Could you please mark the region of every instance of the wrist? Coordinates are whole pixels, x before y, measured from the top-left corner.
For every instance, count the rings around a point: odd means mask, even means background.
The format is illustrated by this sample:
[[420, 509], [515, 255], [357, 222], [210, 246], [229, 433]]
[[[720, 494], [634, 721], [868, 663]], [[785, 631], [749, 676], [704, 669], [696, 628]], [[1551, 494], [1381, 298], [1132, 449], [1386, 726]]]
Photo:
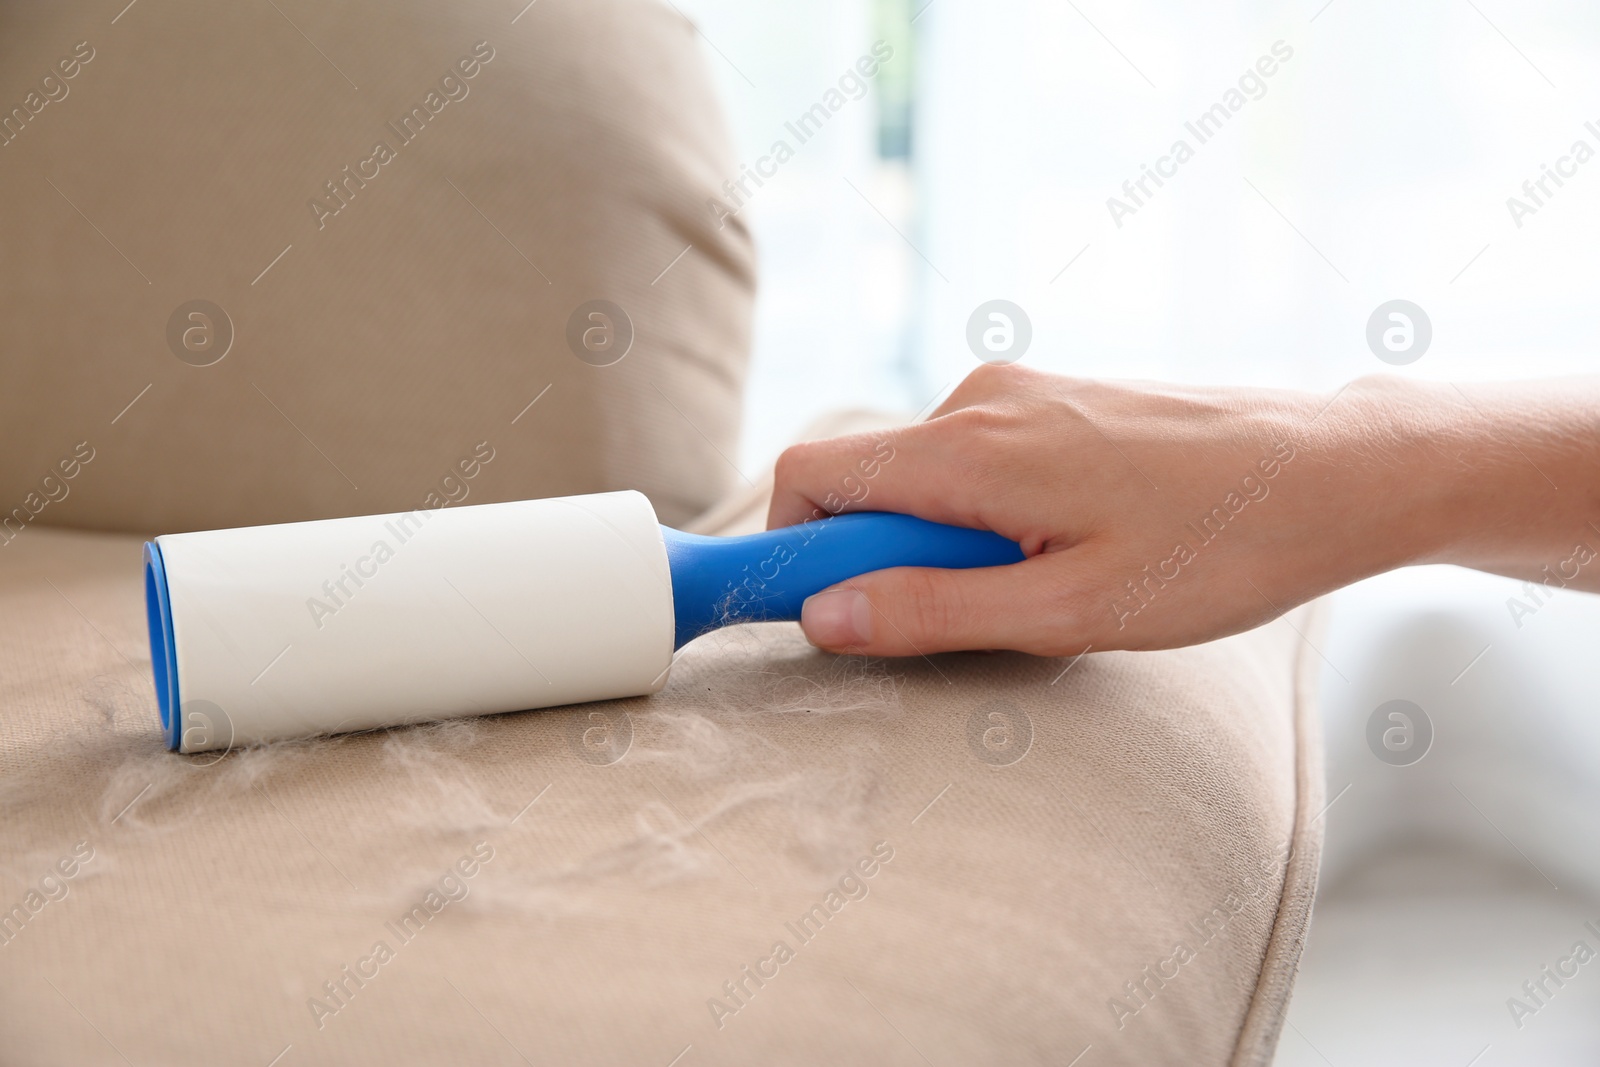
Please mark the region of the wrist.
[[1341, 514], [1346, 551], [1344, 581], [1354, 581], [1403, 566], [1448, 561], [1459, 551], [1463, 525], [1472, 517], [1477, 491], [1473, 469], [1460, 458], [1472, 428], [1463, 415], [1471, 412], [1449, 385], [1380, 375], [1355, 379], [1329, 405], [1315, 445], [1327, 455], [1328, 504]]

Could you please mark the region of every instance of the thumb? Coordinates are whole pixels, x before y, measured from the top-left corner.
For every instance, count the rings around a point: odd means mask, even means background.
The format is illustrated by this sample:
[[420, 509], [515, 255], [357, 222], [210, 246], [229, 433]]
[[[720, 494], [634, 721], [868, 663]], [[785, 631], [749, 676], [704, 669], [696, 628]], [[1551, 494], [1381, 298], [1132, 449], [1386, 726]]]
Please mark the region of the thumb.
[[904, 656], [973, 649], [1010, 649], [1048, 655], [1074, 654], [1083, 648], [1073, 646], [1074, 621], [1067, 610], [1059, 559], [1038, 556], [1016, 564], [972, 569], [898, 568], [866, 573], [814, 594], [803, 603], [801, 625], [809, 642], [826, 650], [880, 656]]

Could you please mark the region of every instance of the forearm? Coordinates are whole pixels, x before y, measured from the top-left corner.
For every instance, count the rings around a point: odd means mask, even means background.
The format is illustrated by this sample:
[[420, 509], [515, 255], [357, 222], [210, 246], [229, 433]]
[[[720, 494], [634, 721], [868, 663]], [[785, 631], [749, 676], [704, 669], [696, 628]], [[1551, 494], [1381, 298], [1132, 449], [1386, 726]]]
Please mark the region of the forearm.
[[1531, 580], [1600, 592], [1600, 379], [1466, 385], [1381, 379], [1360, 379], [1329, 407], [1330, 432], [1350, 464], [1364, 469], [1372, 492], [1384, 495], [1387, 506], [1372, 510], [1374, 550], [1404, 555], [1388, 563], [1453, 563]]

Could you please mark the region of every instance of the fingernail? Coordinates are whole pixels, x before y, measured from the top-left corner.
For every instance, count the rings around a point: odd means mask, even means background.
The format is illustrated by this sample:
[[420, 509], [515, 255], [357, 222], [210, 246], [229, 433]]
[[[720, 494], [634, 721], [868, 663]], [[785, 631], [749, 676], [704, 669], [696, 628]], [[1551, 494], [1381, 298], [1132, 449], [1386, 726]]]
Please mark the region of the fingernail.
[[867, 646], [871, 636], [871, 609], [865, 595], [853, 589], [846, 588], [825, 591], [807, 598], [802, 607], [801, 623], [807, 639], [816, 646], [833, 650]]

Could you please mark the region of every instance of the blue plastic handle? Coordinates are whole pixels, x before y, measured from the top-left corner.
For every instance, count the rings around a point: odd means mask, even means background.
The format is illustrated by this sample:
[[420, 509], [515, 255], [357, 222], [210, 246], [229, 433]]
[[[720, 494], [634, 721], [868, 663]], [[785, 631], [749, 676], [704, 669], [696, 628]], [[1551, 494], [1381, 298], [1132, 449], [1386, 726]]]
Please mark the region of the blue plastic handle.
[[975, 568], [1020, 563], [1025, 557], [1018, 544], [992, 532], [940, 524], [901, 514], [877, 512], [846, 513], [795, 526], [738, 537], [708, 537], [662, 527], [671, 573], [676, 627], [675, 648], [715, 628], [741, 622], [798, 620], [805, 598], [856, 575], [893, 567]]

